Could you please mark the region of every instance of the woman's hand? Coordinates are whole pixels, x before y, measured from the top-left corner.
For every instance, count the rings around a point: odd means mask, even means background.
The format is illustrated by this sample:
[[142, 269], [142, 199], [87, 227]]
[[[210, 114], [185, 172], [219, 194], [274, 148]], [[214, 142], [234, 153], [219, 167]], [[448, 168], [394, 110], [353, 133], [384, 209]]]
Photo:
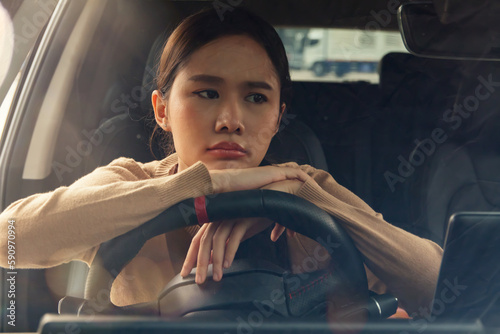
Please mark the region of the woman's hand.
[[210, 175], [212, 179], [214, 193], [218, 193], [245, 190], [256, 189], [260, 188], [267, 189], [271, 188], [264, 188], [265, 186], [287, 180], [296, 180], [304, 182], [310, 178], [307, 174], [298, 168], [269, 166], [259, 167], [239, 169], [211, 170]]
[[[213, 280], [218, 281], [222, 278], [223, 272], [223, 267], [227, 268], [231, 265], [240, 243], [264, 230], [274, 222], [266, 218], [244, 218], [204, 224], [193, 238], [190, 246], [181, 272], [181, 276], [186, 277], [195, 265], [197, 266], [195, 282], [200, 284], [205, 281], [208, 264], [213, 262]], [[303, 182], [296, 180], [285, 180], [266, 185], [261, 189], [267, 189], [281, 191], [295, 194], [299, 189]], [[271, 239], [274, 243], [286, 229], [283, 226], [276, 224], [271, 233]], [[289, 230], [288, 233], [291, 237], [295, 233]]]
[[259, 233], [268, 227], [273, 222], [265, 218], [242, 218], [204, 224], [193, 238], [186, 257], [181, 273], [183, 277], [189, 274], [193, 267], [197, 266], [195, 282], [200, 284], [205, 281], [207, 270], [209, 263], [213, 263], [213, 279], [218, 282], [222, 277], [222, 267], [227, 268], [231, 265], [240, 243], [245, 240]]

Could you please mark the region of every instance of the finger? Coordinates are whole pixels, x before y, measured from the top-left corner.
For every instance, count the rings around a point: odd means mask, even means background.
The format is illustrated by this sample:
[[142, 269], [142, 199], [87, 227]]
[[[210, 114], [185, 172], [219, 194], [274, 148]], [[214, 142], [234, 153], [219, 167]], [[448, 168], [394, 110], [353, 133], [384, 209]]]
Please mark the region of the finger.
[[305, 182], [310, 178], [309, 175], [300, 169], [297, 168], [287, 167], [266, 166], [260, 168], [267, 168], [270, 170], [264, 171], [270, 179], [268, 184], [288, 180], [299, 180]]
[[242, 239], [247, 231], [247, 227], [244, 221], [237, 224], [235, 224], [229, 236], [228, 242], [227, 242], [224, 260], [227, 264], [226, 268], [231, 266]]
[[230, 221], [225, 221], [220, 224], [213, 238], [213, 244], [212, 246], [213, 254], [212, 258], [213, 262], [213, 277], [214, 281], [218, 281], [222, 278], [223, 274], [223, 264], [226, 248], [227, 241], [236, 222], [237, 221], [232, 220]]
[[285, 230], [286, 228], [281, 225], [276, 223], [275, 226], [271, 232], [271, 236], [270, 237], [273, 242], [276, 242], [278, 239], [282, 234]]
[[213, 241], [213, 237], [218, 228], [219, 223], [210, 223], [205, 232], [201, 237], [197, 260], [197, 266], [195, 280], [197, 284], [202, 284], [205, 280], [212, 249]]
[[287, 230], [287, 236], [291, 238], [295, 237], [296, 233], [295, 231], [288, 229]]
[[192, 240], [190, 245], [182, 268], [180, 274], [182, 277], [186, 277], [191, 271], [196, 264], [201, 237], [205, 232], [209, 224], [204, 224], [198, 231]]
[[[293, 171], [294, 170], [293, 174], [286, 178], [290, 180], [295, 179], [299, 180], [303, 182], [306, 182], [310, 177], [307, 173], [299, 169], [295, 169], [294, 167]], [[296, 175], [293, 175], [294, 174]]]

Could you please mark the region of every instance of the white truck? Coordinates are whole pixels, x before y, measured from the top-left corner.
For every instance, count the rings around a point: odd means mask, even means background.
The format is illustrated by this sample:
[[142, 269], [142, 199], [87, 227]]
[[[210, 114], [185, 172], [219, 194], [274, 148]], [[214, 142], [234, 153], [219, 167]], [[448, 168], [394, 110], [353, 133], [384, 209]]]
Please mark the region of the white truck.
[[308, 31], [304, 44], [302, 64], [304, 69], [312, 70], [316, 76], [323, 76], [331, 72], [335, 72], [336, 76], [341, 77], [350, 72], [375, 72], [381, 58], [388, 52], [407, 52], [399, 32], [385, 31], [374, 31], [343, 29], [320, 29], [313, 28]]

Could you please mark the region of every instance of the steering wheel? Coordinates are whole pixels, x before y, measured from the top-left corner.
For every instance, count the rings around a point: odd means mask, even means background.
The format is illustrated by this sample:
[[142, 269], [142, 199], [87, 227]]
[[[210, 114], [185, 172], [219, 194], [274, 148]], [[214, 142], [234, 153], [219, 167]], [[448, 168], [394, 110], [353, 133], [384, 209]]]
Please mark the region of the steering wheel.
[[[338, 319], [349, 319], [366, 312], [369, 304], [375, 301], [377, 312], [382, 313], [381, 303], [370, 297], [365, 271], [361, 255], [346, 232], [331, 216], [313, 204], [299, 197], [283, 192], [268, 190], [248, 190], [214, 195], [208, 198], [203, 197], [187, 199], [167, 209], [154, 218], [140, 226], [101, 245], [90, 268], [84, 299], [67, 296], [59, 302], [59, 314], [113, 314], [156, 315], [172, 318], [202, 316], [212, 317], [228, 314], [258, 310], [268, 317], [293, 318], [325, 314], [325, 308]], [[321, 244], [330, 253], [331, 261], [327, 269], [309, 273], [305, 275], [291, 273], [274, 264], [265, 261], [235, 260], [230, 268], [225, 270], [223, 279], [217, 283], [211, 279], [211, 264], [204, 284], [198, 286], [194, 281], [196, 267], [189, 276], [183, 279], [179, 274], [168, 284], [155, 301], [122, 307], [117, 307], [110, 302], [110, 286], [120, 272], [138, 253], [147, 240], [167, 232], [199, 223], [200, 212], [206, 214], [205, 221], [212, 221], [248, 217], [266, 217]], [[389, 308], [382, 317], [393, 314], [397, 307], [397, 299], [392, 297]], [[199, 208], [204, 201], [205, 207]]]

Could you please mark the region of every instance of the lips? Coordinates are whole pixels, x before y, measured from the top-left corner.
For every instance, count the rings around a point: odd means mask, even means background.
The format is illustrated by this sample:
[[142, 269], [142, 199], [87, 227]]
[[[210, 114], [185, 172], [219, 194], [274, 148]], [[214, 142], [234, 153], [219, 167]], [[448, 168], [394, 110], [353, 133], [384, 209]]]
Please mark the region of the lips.
[[238, 144], [233, 142], [222, 142], [218, 143], [209, 148], [209, 150], [233, 150], [242, 152], [246, 153], [246, 150]]
[[239, 158], [244, 156], [248, 153], [243, 147], [236, 143], [232, 142], [228, 142], [224, 141], [225, 142], [220, 142], [208, 148], [208, 153], [215, 156], [219, 158], [227, 158], [225, 159]]

